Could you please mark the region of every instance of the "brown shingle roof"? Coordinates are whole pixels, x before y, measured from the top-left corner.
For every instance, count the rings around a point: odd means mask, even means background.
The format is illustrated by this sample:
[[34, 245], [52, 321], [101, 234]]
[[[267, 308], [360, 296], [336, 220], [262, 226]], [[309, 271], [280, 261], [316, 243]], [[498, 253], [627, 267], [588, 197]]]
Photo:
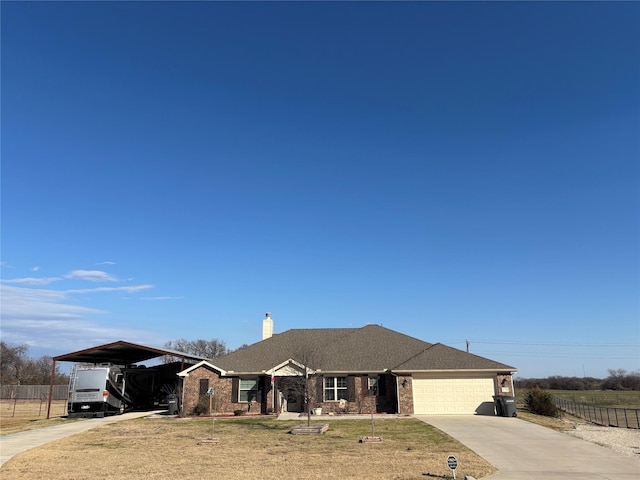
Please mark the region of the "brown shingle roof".
[[398, 372], [411, 371], [452, 370], [492, 370], [515, 371], [515, 367], [510, 366], [482, 357], [472, 354], [438, 343], [424, 350], [413, 357], [408, 359], [402, 363], [395, 366], [393, 370]]
[[288, 360], [293, 359], [315, 370], [319, 369], [325, 372], [381, 372], [387, 370], [414, 371], [448, 369], [481, 369], [514, 370], [515, 368], [439, 344], [434, 345], [377, 325], [368, 325], [360, 328], [318, 329], [294, 329], [278, 334], [249, 346], [212, 360], [215, 365], [231, 373], [261, 373]]

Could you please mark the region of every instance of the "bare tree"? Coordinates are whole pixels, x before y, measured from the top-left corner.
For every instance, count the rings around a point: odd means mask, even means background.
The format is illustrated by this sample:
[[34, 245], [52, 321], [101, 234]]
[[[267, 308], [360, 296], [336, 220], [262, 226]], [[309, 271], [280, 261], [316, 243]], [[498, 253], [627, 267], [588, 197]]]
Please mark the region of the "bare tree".
[[[53, 365], [53, 358], [50, 356], [43, 356], [36, 359], [32, 360], [33, 367], [31, 381], [32, 384], [43, 385], [49, 384], [51, 377]], [[53, 382], [56, 385], [61, 385], [69, 383], [69, 376], [61, 372], [58, 365], [56, 365], [53, 375], [54, 375]]]
[[640, 388], [640, 371], [632, 372], [628, 373], [626, 369], [619, 368], [621, 369], [608, 369], [609, 377], [604, 380], [602, 384], [602, 389], [619, 390], [635, 390]]
[[[27, 355], [29, 347], [25, 344], [19, 345], [11, 345], [4, 342], [0, 342], [0, 382], [4, 385], [45, 385], [50, 383], [53, 363], [52, 357], [48, 356], [43, 356], [37, 359], [32, 358]], [[68, 376], [60, 372], [58, 365], [54, 373], [54, 384], [61, 384], [68, 383]]]
[[311, 410], [317, 402], [321, 400], [317, 398], [316, 389], [316, 383], [312, 380], [317, 378], [316, 370], [319, 368], [321, 357], [320, 352], [309, 347], [304, 347], [294, 354], [292, 359], [297, 363], [301, 375], [287, 378], [286, 387], [289, 392], [302, 397], [304, 402], [305, 411], [307, 415], [307, 426], [310, 426], [311, 418]]
[[17, 345], [10, 345], [1, 340], [0, 345], [0, 379], [2, 384], [12, 384], [17, 385], [24, 384], [28, 379], [30, 374], [29, 369], [30, 360], [27, 356], [29, 346], [25, 344]]
[[192, 340], [180, 339], [166, 342], [164, 345], [165, 348], [211, 359], [219, 357], [231, 352], [227, 347], [224, 341], [215, 338], [207, 341], [202, 339]]

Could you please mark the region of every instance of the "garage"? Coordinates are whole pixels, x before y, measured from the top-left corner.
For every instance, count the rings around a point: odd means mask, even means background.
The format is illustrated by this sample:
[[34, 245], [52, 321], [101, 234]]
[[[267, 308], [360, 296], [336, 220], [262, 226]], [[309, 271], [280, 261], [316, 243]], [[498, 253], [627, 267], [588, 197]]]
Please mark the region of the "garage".
[[414, 414], [493, 414], [494, 377], [472, 377], [438, 376], [431, 374], [414, 374], [413, 379]]

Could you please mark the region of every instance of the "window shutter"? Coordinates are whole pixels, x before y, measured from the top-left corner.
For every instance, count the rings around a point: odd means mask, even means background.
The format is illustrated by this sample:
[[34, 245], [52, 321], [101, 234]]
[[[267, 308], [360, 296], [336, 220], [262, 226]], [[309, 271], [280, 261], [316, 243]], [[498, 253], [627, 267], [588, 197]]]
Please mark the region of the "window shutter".
[[355, 376], [351, 375], [350, 374], [347, 378], [347, 399], [350, 403], [355, 401]]
[[238, 403], [239, 382], [239, 378], [232, 378], [232, 385], [231, 402], [234, 403]]
[[315, 403], [320, 403], [324, 401], [324, 377], [322, 376], [318, 376], [314, 378], [316, 379], [315, 392], [316, 394]]

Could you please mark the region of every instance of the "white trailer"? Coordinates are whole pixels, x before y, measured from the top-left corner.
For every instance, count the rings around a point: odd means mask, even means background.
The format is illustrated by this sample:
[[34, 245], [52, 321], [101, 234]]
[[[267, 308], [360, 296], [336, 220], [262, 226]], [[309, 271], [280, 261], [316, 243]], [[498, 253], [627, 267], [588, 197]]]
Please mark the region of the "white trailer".
[[102, 417], [109, 415], [122, 413], [126, 410], [145, 410], [159, 408], [163, 405], [167, 405], [167, 396], [176, 394], [178, 386], [178, 380], [177, 373], [184, 367], [178, 362], [148, 368], [143, 365], [121, 365], [103, 364], [91, 366], [74, 366], [70, 375], [69, 394], [67, 409], [68, 417]]
[[109, 365], [93, 366], [74, 366], [70, 376], [69, 395], [67, 409], [68, 417], [102, 417], [113, 414], [123, 413], [130, 401], [125, 394], [125, 378], [120, 366]]

